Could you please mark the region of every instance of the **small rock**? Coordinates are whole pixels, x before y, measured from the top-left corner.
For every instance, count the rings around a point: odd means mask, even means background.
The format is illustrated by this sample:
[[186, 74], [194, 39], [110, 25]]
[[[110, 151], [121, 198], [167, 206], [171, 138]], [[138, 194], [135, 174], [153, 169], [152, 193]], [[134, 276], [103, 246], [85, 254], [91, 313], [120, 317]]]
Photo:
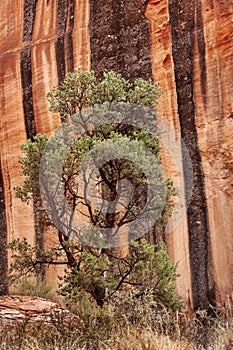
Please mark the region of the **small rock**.
[[51, 328], [51, 327], [57, 330], [61, 329], [82, 328], [84, 325], [83, 321], [78, 317], [56, 303], [50, 300], [34, 296], [25, 296], [11, 295], [9, 296], [0, 296], [0, 325], [14, 325], [18, 322], [25, 322], [29, 325], [40, 325], [42, 324]]

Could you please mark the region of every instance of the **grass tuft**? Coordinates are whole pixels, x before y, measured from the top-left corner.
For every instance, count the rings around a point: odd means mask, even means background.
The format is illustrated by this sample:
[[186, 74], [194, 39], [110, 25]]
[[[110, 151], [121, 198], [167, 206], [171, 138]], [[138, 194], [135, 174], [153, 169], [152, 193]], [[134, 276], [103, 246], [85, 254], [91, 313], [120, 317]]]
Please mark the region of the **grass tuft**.
[[195, 317], [190, 317], [188, 312], [172, 312], [154, 302], [149, 294], [143, 301], [131, 299], [130, 294], [124, 298], [116, 295], [113, 300], [101, 308], [84, 296], [78, 304], [70, 305], [71, 310], [78, 315], [84, 323], [82, 329], [74, 323], [70, 329], [65, 327], [62, 318], [54, 321], [54, 326], [51, 330], [44, 324], [34, 325], [28, 320], [10, 325], [5, 323], [1, 325], [0, 334], [0, 350], [46, 350], [144, 350], [217, 350], [221, 349], [228, 350], [233, 349], [233, 324], [232, 305], [230, 299], [225, 308], [213, 308], [210, 313], [206, 311], [198, 311]]

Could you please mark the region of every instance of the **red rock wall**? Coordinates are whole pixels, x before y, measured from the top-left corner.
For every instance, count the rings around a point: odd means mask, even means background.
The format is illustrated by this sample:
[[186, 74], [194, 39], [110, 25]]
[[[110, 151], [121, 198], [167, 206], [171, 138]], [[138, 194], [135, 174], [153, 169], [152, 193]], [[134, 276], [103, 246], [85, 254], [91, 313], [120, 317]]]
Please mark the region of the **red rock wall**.
[[[162, 150], [163, 168], [166, 176], [172, 178], [175, 185], [179, 187], [182, 196], [182, 200], [176, 210], [185, 213], [180, 221], [180, 217], [174, 216], [171, 220], [167, 228], [167, 243], [170, 255], [174, 262], [179, 262], [178, 270], [181, 276], [177, 281], [177, 289], [186, 301], [192, 304], [192, 289], [190, 265], [188, 226], [185, 208], [186, 207], [184, 183], [183, 179], [184, 175], [183, 173], [181, 145], [175, 151], [176, 156], [175, 162], [169, 153], [177, 142], [173, 137], [173, 127], [176, 131], [178, 136], [181, 137], [180, 130], [180, 126], [178, 114], [174, 68], [174, 63], [172, 57], [172, 49], [171, 45], [172, 41], [171, 34], [171, 30], [169, 22], [169, 12], [167, 4], [167, 0], [157, 2], [149, 1], [147, 7], [145, 14], [150, 23], [151, 37], [151, 56], [153, 75], [155, 81], [160, 82], [163, 92], [158, 107], [158, 112], [167, 123], [166, 128], [170, 125], [170, 130], [167, 132], [168, 138], [165, 146], [162, 142]], [[178, 169], [179, 163], [180, 159], [180, 166]]]
[[[151, 42], [153, 73], [156, 81], [160, 81], [164, 91], [159, 106], [159, 112], [175, 125], [185, 138], [185, 133], [191, 126], [187, 122], [193, 112], [194, 129], [190, 130], [196, 137], [200, 161], [199, 165], [203, 176], [203, 191], [206, 220], [200, 231], [192, 221], [180, 228], [180, 232], [172, 236], [172, 242], [177, 241], [173, 246], [176, 250], [176, 258], [181, 261], [184, 266], [180, 249], [180, 240], [184, 237], [186, 243], [188, 238], [194, 306], [206, 302], [195, 297], [195, 292], [200, 297], [205, 288], [207, 293], [207, 303], [214, 296], [219, 301], [223, 302], [232, 294], [233, 260], [232, 213], [233, 208], [232, 195], [233, 176], [232, 171], [232, 158], [233, 146], [232, 142], [233, 130], [232, 110], [233, 106], [232, 94], [233, 90], [232, 72], [233, 66], [233, 42], [232, 38], [233, 26], [233, 10], [231, 1], [170, 1], [164, 0], [156, 1], [150, 0], [148, 4], [146, 14], [151, 24]], [[198, 274], [202, 274], [201, 280], [206, 274], [207, 287], [203, 286], [202, 281], [198, 281]], [[198, 239], [205, 233], [207, 242], [203, 248], [203, 239]], [[208, 250], [208, 255], [204, 262], [201, 256]], [[206, 266], [205, 271], [201, 272], [201, 265]], [[194, 176], [199, 176], [198, 171], [194, 170]], [[165, 158], [165, 169], [169, 168]], [[199, 257], [195, 264], [195, 256]], [[199, 283], [200, 289], [195, 291]], [[199, 236], [194, 237], [197, 231]], [[196, 220], [198, 226], [200, 221]]]
[[209, 226], [213, 265], [214, 278], [216, 285], [216, 292], [220, 300], [225, 300], [227, 295], [232, 291], [233, 281], [233, 232], [232, 228], [233, 208], [233, 120], [231, 116], [233, 115], [233, 82], [232, 78], [233, 66], [233, 5], [231, 0], [224, 1], [203, 1], [202, 12], [204, 28], [206, 71], [204, 80], [203, 77], [204, 73], [201, 69], [201, 64], [202, 58], [197, 44], [195, 45], [194, 68], [194, 100], [196, 112], [196, 125], [204, 173]]
[[[37, 132], [51, 135], [60, 118], [48, 111], [47, 92], [64, 78], [66, 72], [80, 66], [86, 69], [94, 68], [99, 74], [103, 69], [113, 69], [121, 72], [129, 78], [141, 77], [152, 77], [163, 86], [163, 94], [159, 104], [159, 113], [175, 127], [177, 131], [185, 140], [190, 151], [194, 168], [195, 186], [193, 205], [170, 233], [168, 226], [166, 239], [172, 260], [178, 261], [181, 277], [177, 283], [178, 292], [194, 306], [204, 306], [215, 297], [223, 303], [232, 291], [233, 261], [232, 232], [232, 196], [233, 108], [232, 93], [233, 88], [232, 71], [233, 67], [232, 18], [232, 0], [195, 0], [183, 1], [173, 0], [147, 1], [147, 9], [144, 1], [135, 0], [134, 5], [122, 0], [112, 1], [64, 0], [52, 0], [5, 1], [0, 4], [1, 21], [0, 60], [0, 87], [1, 117], [0, 121], [1, 159], [0, 189], [1, 207], [1, 254], [5, 251], [6, 232], [8, 242], [14, 238], [26, 236], [31, 243], [35, 243], [34, 210], [15, 198], [13, 188], [21, 183], [20, 170], [18, 159], [21, 144]], [[178, 177], [176, 167], [164, 149], [164, 171], [180, 186], [184, 196], [187, 189], [187, 179], [181, 166]], [[177, 157], [182, 161], [182, 149], [177, 147]], [[0, 278], [4, 277], [6, 261], [0, 270]], [[52, 240], [54, 236], [46, 235], [46, 244]], [[147, 22], [143, 15], [146, 7]], [[185, 206], [185, 199], [178, 205]], [[166, 141], [172, 145], [172, 137]]]
[[[89, 40], [87, 27], [89, 19], [89, 6], [88, 1], [74, 1], [70, 0], [66, 3], [60, 0], [51, 1], [47, 0], [27, 1], [17, 0], [13, 2], [5, 1], [0, 4], [1, 19], [0, 24], [1, 37], [0, 44], [0, 98], [1, 104], [0, 134], [1, 170], [4, 193], [5, 210], [1, 226], [1, 235], [7, 230], [7, 241], [20, 237], [26, 237], [33, 245], [35, 241], [35, 228], [33, 208], [23, 203], [15, 197], [13, 188], [21, 184], [20, 167], [18, 163], [18, 158], [20, 154], [20, 145], [26, 142], [27, 137], [31, 137], [36, 133], [45, 133], [49, 136], [60, 121], [59, 117], [48, 111], [49, 106], [46, 97], [47, 92], [63, 78], [66, 72], [74, 66], [81, 66], [87, 70], [90, 65]], [[45, 242], [54, 240], [54, 235], [49, 234]], [[5, 248], [5, 241], [0, 245]], [[6, 290], [2, 286], [2, 294]], [[4, 276], [4, 268], [1, 276]]]

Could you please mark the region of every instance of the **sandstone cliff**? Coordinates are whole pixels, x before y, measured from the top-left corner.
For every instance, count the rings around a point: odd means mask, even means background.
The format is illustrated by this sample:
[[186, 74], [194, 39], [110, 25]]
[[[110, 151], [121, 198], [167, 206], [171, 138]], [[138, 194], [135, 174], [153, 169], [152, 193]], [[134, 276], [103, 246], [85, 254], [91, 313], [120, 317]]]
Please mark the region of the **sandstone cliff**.
[[[232, 259], [233, 255], [232, 224], [231, 220], [233, 207], [232, 202], [232, 186], [233, 182], [232, 167], [232, 143], [233, 125], [231, 117], [232, 111], [232, 97], [233, 85], [231, 77], [233, 60], [232, 21], [232, 1], [221, 2], [213, 1], [167, 1], [149, 1], [146, 14], [151, 24], [151, 40], [153, 74], [156, 81], [161, 81], [164, 91], [159, 108], [159, 112], [170, 120], [179, 129], [191, 155], [194, 174], [194, 190], [190, 205], [187, 212], [187, 226], [183, 232], [188, 231], [188, 235], [193, 301], [194, 305], [206, 304], [202, 296], [207, 295], [209, 300], [214, 297], [223, 302], [232, 289]], [[177, 234], [178, 247], [174, 244], [176, 257], [181, 256], [179, 252], [179, 235], [183, 235], [181, 229]]]
[[[172, 259], [179, 262], [181, 277], [177, 283], [178, 291], [195, 307], [205, 307], [214, 298], [223, 303], [232, 291], [233, 261], [232, 215], [233, 211], [232, 199], [233, 195], [232, 176], [233, 128], [232, 76], [233, 62], [233, 16], [232, 1], [202, 0], [164, 0], [134, 1], [132, 5], [127, 1], [49, 0], [1, 2], [0, 79], [1, 121], [0, 137], [1, 141], [0, 202], [1, 215], [0, 229], [1, 233], [0, 248], [2, 263], [0, 270], [0, 280], [4, 280], [7, 264], [5, 244], [13, 238], [26, 236], [32, 243], [36, 242], [33, 208], [25, 205], [15, 198], [13, 188], [21, 183], [18, 161], [21, 143], [38, 132], [50, 135], [60, 119], [48, 111], [46, 95], [49, 89], [63, 79], [66, 72], [80, 66], [86, 69], [94, 69], [98, 74], [105, 69], [114, 69], [130, 79], [137, 77], [152, 78], [161, 83], [163, 93], [159, 106], [159, 113], [174, 126], [183, 139], [191, 156], [194, 178], [194, 188], [187, 214], [167, 234], [166, 239]], [[164, 156], [164, 171], [176, 180], [183, 179], [179, 184], [187, 194], [189, 190], [189, 181], [186, 167], [178, 174], [174, 164]], [[184, 155], [180, 146], [177, 150], [177, 157], [181, 159]], [[3, 283], [1, 293], [7, 292]]]

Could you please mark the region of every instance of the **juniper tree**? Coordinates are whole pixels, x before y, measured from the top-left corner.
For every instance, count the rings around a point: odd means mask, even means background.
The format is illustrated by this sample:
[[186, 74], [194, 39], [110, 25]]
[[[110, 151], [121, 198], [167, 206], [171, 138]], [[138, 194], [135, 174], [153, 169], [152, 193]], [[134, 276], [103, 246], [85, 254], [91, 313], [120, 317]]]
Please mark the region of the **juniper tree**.
[[[56, 226], [58, 234], [58, 244], [48, 250], [30, 246], [27, 241], [13, 241], [9, 246], [13, 253], [14, 260], [9, 273], [15, 278], [17, 269], [19, 277], [29, 272], [36, 272], [40, 265], [65, 264], [67, 269], [60, 291], [65, 295], [76, 296], [84, 292], [92, 296], [100, 305], [117, 291], [123, 290], [126, 284], [135, 286], [136, 294], [142, 294], [151, 287], [156, 297], [164, 304], [170, 306], [178, 305], [175, 296], [174, 283], [177, 276], [176, 267], [170, 263], [165, 246], [159, 247], [147, 239], [150, 218], [155, 214], [154, 226], [163, 226], [172, 210], [172, 199], [176, 192], [171, 180], [163, 178], [160, 157], [159, 133], [155, 120], [155, 110], [161, 91], [159, 85], [139, 78], [131, 83], [115, 72], [103, 73], [103, 78], [97, 81], [94, 72], [85, 72], [79, 69], [68, 74], [63, 83], [53, 88], [48, 94], [51, 111], [59, 113], [61, 117], [61, 123], [50, 140], [44, 135], [37, 135], [21, 147], [25, 155], [20, 160], [24, 177], [22, 186], [16, 188], [16, 196], [26, 203], [39, 196], [45, 206], [37, 207], [41, 234], [48, 225]], [[123, 256], [117, 252], [116, 247], [129, 242], [129, 249]], [[76, 216], [82, 219], [75, 223]]]

